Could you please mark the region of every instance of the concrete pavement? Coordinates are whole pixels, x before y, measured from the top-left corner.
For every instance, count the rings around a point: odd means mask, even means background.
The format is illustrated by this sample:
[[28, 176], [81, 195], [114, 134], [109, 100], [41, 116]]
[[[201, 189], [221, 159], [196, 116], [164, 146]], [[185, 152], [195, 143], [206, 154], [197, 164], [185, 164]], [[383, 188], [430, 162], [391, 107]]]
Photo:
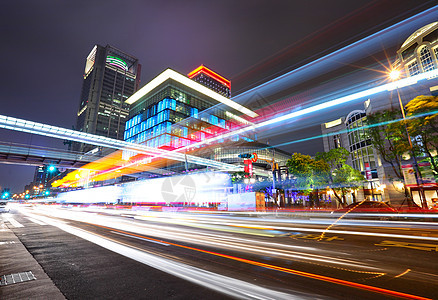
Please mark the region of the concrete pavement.
[[31, 271], [36, 280], [25, 281], [17, 283], [13, 283], [0, 286], [0, 299], [51, 299], [56, 300], [65, 298], [58, 288], [57, 288], [38, 263], [28, 251], [15, 234], [8, 226], [11, 226], [0, 219], [0, 276], [4, 279], [4, 275], [12, 274]]

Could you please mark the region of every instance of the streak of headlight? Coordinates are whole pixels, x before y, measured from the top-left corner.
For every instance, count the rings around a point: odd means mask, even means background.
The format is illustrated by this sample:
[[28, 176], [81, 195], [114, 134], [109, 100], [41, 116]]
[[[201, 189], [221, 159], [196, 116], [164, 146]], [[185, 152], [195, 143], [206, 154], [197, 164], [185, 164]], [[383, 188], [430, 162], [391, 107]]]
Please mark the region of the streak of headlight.
[[[346, 230], [331, 230], [328, 232], [333, 233], [349, 235], [361, 235], [386, 237], [396, 238], [413, 239], [418, 239], [427, 240], [438, 241], [438, 237], [416, 236], [404, 235], [394, 234], [376, 233], [356, 231]], [[321, 233], [325, 231], [325, 229], [308, 228], [294, 227], [271, 226], [274, 230], [293, 231], [297, 231], [316, 232]], [[228, 222], [227, 225], [238, 224], [240, 223], [236, 223]], [[216, 222], [216, 224], [225, 224], [220, 222]], [[343, 225], [348, 225], [345, 223], [340, 223]], [[329, 224], [333, 222], [332, 219]], [[211, 223], [214, 224], [213, 220]], [[356, 223], [352, 225], [357, 225]], [[158, 221], [160, 220], [155, 220]], [[274, 220], [269, 220], [272, 221]], [[313, 222], [308, 222], [311, 223]]]
[[[48, 220], [49, 224], [69, 233], [89, 241], [102, 247], [157, 269], [194, 283], [225, 294], [241, 299], [304, 299], [303, 295], [296, 296], [261, 287], [250, 283], [204, 270], [178, 262], [170, 260], [144, 252], [144, 250], [118, 242], [112, 240], [68, 225]], [[316, 299], [309, 295], [308, 299]]]
[[[416, 24], [419, 26], [424, 23], [418, 21], [430, 15], [430, 18], [425, 18], [433, 22], [435, 22], [437, 6], [436, 6], [422, 12], [377, 32], [335, 51], [323, 56], [304, 65], [296, 69], [290, 71], [286, 73], [243, 92], [232, 98], [235, 102], [237, 98], [259, 91], [262, 88], [269, 86], [277, 86], [278, 82], [292, 74], [303, 77], [302, 71], [310, 68], [311, 67], [315, 67], [317, 75], [321, 73], [321, 65], [323, 62], [340, 61], [339, 56], [343, 57], [347, 56], [351, 57], [352, 52], [358, 52], [357, 49], [367, 49], [363, 53], [368, 56], [369, 55], [370, 41], [377, 40], [374, 44], [382, 45], [381, 44], [380, 38], [388, 39], [389, 38], [388, 34], [400, 27], [405, 27], [408, 23], [411, 28], [412, 24]], [[392, 35], [399, 35], [399, 32]], [[358, 56], [352, 56], [355, 58]]]
[[[427, 240], [434, 241], [438, 241], [438, 237], [423, 236], [407, 235], [396, 234], [376, 233], [360, 231], [344, 230], [331, 230], [328, 232], [333, 233], [347, 235], [360, 235], [364, 236], [392, 238], [412, 239]], [[325, 230], [323, 229], [295, 227], [271, 226], [276, 230], [302, 232], [314, 232], [321, 233]], [[310, 220], [303, 223], [309, 223], [328, 224], [332, 223], [332, 219], [327, 222], [321, 222], [324, 220]], [[264, 219], [265, 222], [272, 222], [289, 223], [290, 221], [281, 220], [273, 219]], [[74, 219], [70, 212], [65, 214], [60, 218]], [[345, 225], [358, 225], [354, 222], [349, 221], [340, 223], [340, 224]], [[85, 221], [84, 217], [79, 217], [75, 220], [80, 221]], [[96, 218], [93, 218], [90, 223], [96, 222]], [[234, 224], [238, 225], [239, 223], [228, 222], [228, 224]], [[161, 220], [157, 218], [154, 220], [160, 222]], [[417, 222], [413, 222], [410, 224], [417, 224]], [[371, 224], [376, 223], [374, 220]], [[382, 216], [386, 216], [386, 214], [382, 214]], [[246, 224], [250, 224], [247, 220]], [[224, 224], [219, 222], [220, 223], [215, 222], [218, 224]], [[425, 224], [430, 225], [429, 222]], [[365, 221], [361, 221], [362, 224]], [[213, 223], [215, 221], [210, 221]]]
[[[360, 262], [343, 259], [336, 258], [320, 255], [311, 254], [287, 250], [283, 250], [275, 248], [262, 247], [249, 244], [241, 245], [243, 243], [239, 240], [239, 244], [228, 241], [225, 239], [221, 241], [213, 241], [206, 239], [202, 239], [202, 244], [207, 244], [223, 248], [241, 250], [239, 251], [257, 253], [267, 255], [273, 255], [300, 260], [316, 261], [321, 263], [332, 264], [337, 264], [345, 266], [356, 267], [363, 267], [370, 268], [372, 267], [360, 264]], [[184, 241], [199, 244], [200, 237], [193, 238], [185, 236]], [[160, 236], [170, 239], [175, 239], [174, 235], [173, 233], [169, 234], [161, 231], [159, 232]], [[279, 244], [274, 244], [275, 246], [279, 246]], [[349, 271], [356, 272], [355, 270], [351, 270]], [[381, 274], [380, 272], [378, 273], [372, 273], [375, 274]], [[99, 226], [99, 225], [93, 224]]]
[[340, 222], [345, 216], [356, 208], [358, 207], [367, 200], [366, 198], [360, 202], [356, 205], [349, 209], [343, 214], [337, 218], [334, 222], [324, 229], [324, 230], [321, 234], [319, 239], [317, 240], [322, 240], [324, 237], [325, 233], [329, 231], [332, 227], [336, 225], [336, 223]]
[[[261, 149], [269, 149], [271, 148], [284, 146], [292, 144], [297, 143], [318, 139], [325, 137], [328, 137], [340, 134], [352, 132], [375, 127], [383, 126], [403, 121], [403, 117], [398, 119], [392, 120], [378, 123], [369, 125], [364, 125], [360, 127], [349, 129], [342, 130], [334, 132], [323, 134], [325, 135], [320, 135], [304, 138], [287, 142], [282, 143], [269, 146], [270, 147], [260, 148]], [[406, 118], [407, 120], [438, 114], [438, 111], [432, 111], [426, 113], [418, 114], [407, 117]]]
[[[99, 245], [107, 249], [171, 274], [214, 290], [237, 297], [249, 299], [292, 299], [290, 295], [267, 289], [242, 281], [200, 269], [177, 262], [168, 260], [154, 255], [148, 254], [142, 251], [123, 244], [83, 230], [67, 225], [60, 224], [56, 222], [49, 222], [53, 225], [67, 232]], [[269, 269], [313, 279], [364, 290], [377, 293], [404, 298], [424, 300], [429, 299], [424, 297], [358, 283], [301, 271], [277, 266], [237, 257], [182, 245], [169, 243], [171, 245], [187, 249], [217, 256], [252, 265], [263, 267]]]
[[381, 92], [393, 90], [397, 88], [409, 86], [417, 83], [418, 81], [438, 76], [438, 69], [436, 69], [431, 71], [419, 74], [411, 77], [405, 78], [369, 89], [335, 99], [316, 105], [286, 114], [285, 115], [242, 128], [229, 133], [224, 134], [184, 147], [177, 149], [180, 151], [193, 148], [222, 139], [245, 133], [245, 132], [270, 125], [276, 124], [281, 122], [291, 120], [316, 112], [329, 108], [364, 98]]
[[[235, 130], [233, 132], [225, 133], [209, 139], [170, 151], [171, 152], [183, 152], [207, 144], [248, 132], [255, 129], [294, 119], [329, 108], [370, 96], [381, 92], [395, 90], [393, 89], [409, 86], [417, 83], [418, 81], [434, 77], [438, 75], [438, 69], [419, 74], [411, 77], [405, 78], [356, 93], [325, 102], [317, 105], [306, 108], [278, 117]], [[117, 170], [126, 168], [136, 164], [137, 161], [115, 169]], [[310, 140], [318, 137], [314, 137], [297, 141], [296, 142]], [[399, 121], [398, 119], [387, 123], [388, 124]], [[154, 155], [150, 158], [160, 157], [160, 155]], [[286, 145], [294, 142], [290, 142], [279, 145]], [[378, 124], [370, 126], [379, 126]]]
[[114, 139], [77, 131], [21, 119], [0, 115], [0, 128], [23, 132], [33, 134], [41, 135], [59, 139], [68, 139], [74, 141], [79, 142], [116, 149], [125, 149], [139, 153], [149, 155], [156, 155], [153, 157], [161, 157], [181, 161], [185, 161], [202, 165], [215, 167], [219, 169], [225, 169], [235, 170], [236, 166], [205, 158], [191, 155], [187, 155], [173, 151], [150, 147], [143, 145]]
[[[393, 296], [406, 298], [411, 299], [431, 300], [431, 299], [415, 295], [400, 292], [381, 288], [357, 283], [326, 276], [310, 273], [292, 269], [277, 266], [269, 264], [262, 263], [255, 261], [228, 255], [206, 250], [196, 248], [173, 243], [168, 243], [171, 245], [183, 248], [217, 256], [253, 265], [259, 266], [270, 269], [287, 273], [328, 282], [351, 287], [369, 291]], [[134, 234], [127, 233], [127, 234], [134, 235]], [[148, 237], [141, 237], [148, 239]]]
[[[171, 233], [167, 232], [158, 226], [148, 225], [147, 228], [147, 234], [173, 240], [178, 240], [198, 244], [209, 244], [227, 249], [227, 247], [240, 250], [244, 252], [251, 251], [255, 253], [261, 253], [267, 255], [275, 254], [284, 257], [293, 258], [299, 260], [315, 261], [327, 264], [334, 264], [359, 268], [375, 269], [372, 267], [361, 264], [361, 262], [320, 255], [298, 252], [287, 250], [283, 250], [276, 248], [261, 247], [248, 244], [241, 247], [242, 241], [239, 240], [239, 244], [228, 241], [213, 241], [206, 238], [202, 238], [198, 235], [193, 239], [193, 232], [189, 231], [189, 234], [183, 234], [184, 230], [173, 228]], [[141, 234], [145, 234], [143, 230], [139, 230], [138, 225], [140, 224], [135, 224], [135, 226], [128, 226], [115, 221], [111, 221], [100, 219], [95, 215], [90, 216], [90, 215], [73, 216], [70, 212], [69, 214], [53, 214], [51, 216], [65, 218], [101, 227], [112, 230], [122, 229], [127, 231], [134, 232]], [[40, 218], [45, 222], [50, 222], [47, 218], [39, 216], [32, 216], [35, 218]], [[163, 242], [163, 241], [147, 238], [158, 242]], [[278, 247], [283, 244], [273, 244]], [[349, 270], [353, 272], [362, 272], [355, 270]], [[381, 274], [380, 272], [372, 274]], [[174, 234], [178, 231], [178, 235]], [[27, 212], [22, 213], [27, 214]]]

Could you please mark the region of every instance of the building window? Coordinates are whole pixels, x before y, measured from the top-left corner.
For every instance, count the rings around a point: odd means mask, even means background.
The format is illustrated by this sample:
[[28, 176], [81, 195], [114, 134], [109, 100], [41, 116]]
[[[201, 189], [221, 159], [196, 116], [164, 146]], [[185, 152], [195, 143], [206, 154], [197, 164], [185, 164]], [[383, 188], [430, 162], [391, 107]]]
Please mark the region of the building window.
[[432, 50], [434, 50], [435, 58], [435, 60], [438, 60], [438, 47], [436, 47]]
[[363, 172], [365, 163], [369, 163], [372, 170], [376, 168], [376, 161], [373, 150], [372, 151], [371, 141], [368, 136], [367, 131], [364, 127], [366, 124], [366, 114], [363, 112], [356, 112], [350, 116], [347, 121], [347, 126], [349, 143], [352, 162], [352, 166], [357, 170]]
[[341, 146], [341, 141], [340, 136], [341, 135], [337, 134], [333, 136], [334, 148], [340, 148]]
[[412, 76], [416, 75], [420, 73], [420, 71], [417, 61], [415, 61], [410, 64], [408, 64], [408, 71], [410, 76]]
[[420, 58], [421, 62], [424, 72], [426, 72], [435, 69], [434, 63], [433, 62], [431, 53], [428, 47], [426, 46], [425, 46], [421, 48], [420, 53]]

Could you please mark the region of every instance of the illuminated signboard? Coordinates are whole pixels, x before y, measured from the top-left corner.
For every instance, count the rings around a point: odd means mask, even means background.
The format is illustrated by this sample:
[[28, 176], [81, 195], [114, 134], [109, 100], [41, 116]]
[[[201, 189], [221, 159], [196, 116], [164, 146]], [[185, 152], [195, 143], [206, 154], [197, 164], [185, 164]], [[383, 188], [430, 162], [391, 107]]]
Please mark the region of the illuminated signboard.
[[106, 61], [108, 64], [119, 68], [125, 71], [128, 71], [128, 66], [126, 62], [121, 59], [117, 57], [111, 56], [107, 56]]

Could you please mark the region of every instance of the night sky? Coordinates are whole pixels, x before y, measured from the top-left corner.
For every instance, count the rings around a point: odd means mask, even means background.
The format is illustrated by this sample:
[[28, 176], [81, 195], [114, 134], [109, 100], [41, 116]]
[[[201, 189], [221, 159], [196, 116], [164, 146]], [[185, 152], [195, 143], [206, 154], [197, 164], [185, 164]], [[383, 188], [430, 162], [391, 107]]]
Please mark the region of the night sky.
[[[259, 62], [302, 39], [337, 24], [347, 16], [353, 18], [360, 15], [362, 10], [382, 1], [352, 0], [261, 1], [253, 0], [207, 1], [142, 1], [138, 0], [116, 1], [82, 1], [7, 0], [2, 2], [0, 13], [0, 22], [2, 30], [2, 41], [0, 49], [2, 60], [0, 114], [70, 128], [75, 124], [86, 57], [95, 44], [112, 45], [138, 58], [142, 66], [142, 86], [168, 66], [182, 73], [187, 73], [202, 63], [225, 77], [233, 79]], [[0, 164], [0, 188], [9, 187], [15, 192], [21, 191], [33, 179], [34, 167]], [[0, 140], [2, 141], [64, 148], [62, 142], [0, 129]], [[393, 5], [415, 6], [412, 0], [383, 1]], [[356, 33], [360, 35], [365, 29], [359, 22]]]

